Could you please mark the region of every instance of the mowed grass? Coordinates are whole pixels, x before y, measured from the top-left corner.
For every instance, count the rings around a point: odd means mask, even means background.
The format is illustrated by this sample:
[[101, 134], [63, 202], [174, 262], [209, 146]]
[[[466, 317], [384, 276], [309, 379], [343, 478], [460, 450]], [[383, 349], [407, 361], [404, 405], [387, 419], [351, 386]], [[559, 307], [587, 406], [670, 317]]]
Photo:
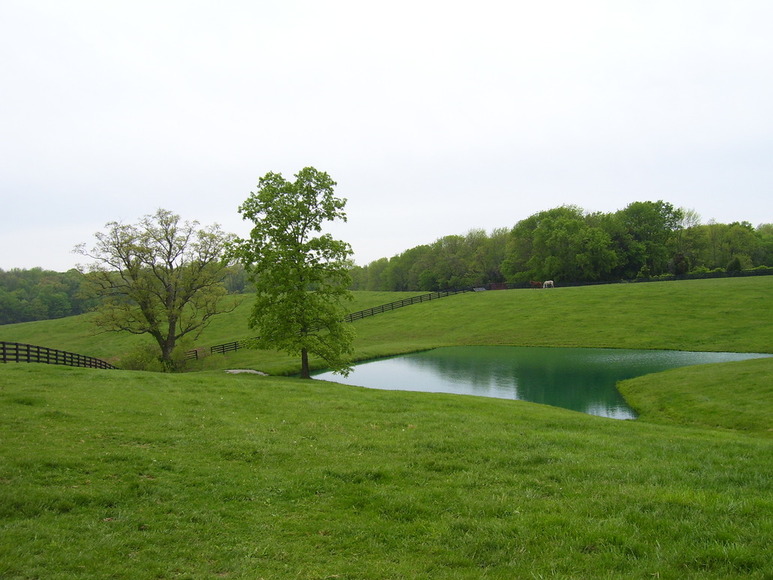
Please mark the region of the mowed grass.
[[[228, 375], [221, 368], [247, 367], [287, 374], [298, 368], [294, 358], [271, 352], [243, 351], [204, 358], [199, 367], [213, 370], [176, 375], [9, 364], [0, 368], [0, 577], [21, 578], [771, 578], [773, 533], [773, 359], [684, 368], [624, 382], [620, 389], [641, 415], [637, 421], [616, 421], [523, 402], [437, 394], [378, 391], [276, 376]], [[358, 357], [365, 358], [452, 344], [499, 344], [773, 352], [773, 277], [477, 293], [411, 306], [355, 323]], [[0, 327], [0, 337], [99, 356], [126, 352], [135, 340], [113, 335], [91, 336], [86, 316], [57, 321]], [[208, 330], [200, 342], [203, 346], [244, 337], [249, 300]], [[406, 295], [358, 293], [354, 310], [398, 299]]]
[[609, 285], [532, 290], [492, 291], [459, 295], [396, 311], [358, 322], [356, 327], [362, 342], [361, 348], [397, 339], [418, 346], [500, 344], [524, 346], [605, 347], [706, 351], [773, 352], [773, 277], [754, 278]]
[[620, 383], [618, 387], [625, 398], [639, 413], [639, 420], [667, 424], [688, 425], [744, 431], [773, 438], [773, 357], [739, 362], [693, 366], [649, 375]]
[[24, 365], [0, 366], [0, 443], [0, 578], [541, 578], [769, 578], [773, 572], [769, 547], [773, 538], [773, 472], [770, 438], [729, 431], [605, 419], [528, 403], [461, 396], [369, 390], [316, 381], [211, 372], [176, 375]]

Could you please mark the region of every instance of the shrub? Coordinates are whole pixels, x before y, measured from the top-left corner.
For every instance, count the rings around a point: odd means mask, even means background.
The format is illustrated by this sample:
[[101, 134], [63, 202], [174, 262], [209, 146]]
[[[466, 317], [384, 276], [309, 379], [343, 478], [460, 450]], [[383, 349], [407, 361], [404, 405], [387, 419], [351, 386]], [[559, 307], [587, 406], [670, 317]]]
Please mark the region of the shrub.
[[726, 271], [730, 273], [731, 272], [735, 273], [742, 271], [743, 268], [739, 256], [734, 256], [736, 257], [732, 258], [726, 267]]
[[159, 355], [159, 348], [153, 345], [147, 344], [136, 348], [122, 358], [120, 360], [117, 366], [122, 369], [127, 370], [132, 370], [151, 371], [160, 372], [164, 370]]
[[773, 274], [773, 267], [761, 265], [748, 270], [756, 275], [769, 275]]
[[172, 353], [171, 361], [172, 363], [172, 370], [176, 372], [181, 372], [185, 370], [188, 364], [187, 356], [187, 352], [193, 348], [193, 342], [187, 339], [184, 339], [178, 343]]
[[669, 269], [671, 273], [677, 276], [683, 275], [687, 273], [689, 269], [689, 264], [687, 259], [685, 255], [680, 253], [675, 255], [671, 261], [669, 265]]

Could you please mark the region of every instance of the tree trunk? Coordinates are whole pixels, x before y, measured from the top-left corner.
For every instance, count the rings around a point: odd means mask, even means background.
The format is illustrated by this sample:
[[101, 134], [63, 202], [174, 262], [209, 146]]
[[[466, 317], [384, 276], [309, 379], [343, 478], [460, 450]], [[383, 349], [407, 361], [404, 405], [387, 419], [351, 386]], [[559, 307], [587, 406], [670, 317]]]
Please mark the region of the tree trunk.
[[174, 370], [172, 360], [172, 354], [175, 344], [174, 338], [166, 337], [163, 336], [156, 330], [150, 332], [155, 339], [160, 349], [160, 355], [159, 359], [165, 372], [171, 372]]
[[304, 347], [301, 351], [301, 370], [300, 377], [304, 379], [311, 379], [309, 367], [308, 352]]
[[172, 353], [174, 349], [174, 342], [166, 342], [162, 348], [162, 352], [161, 361], [165, 372], [173, 372], [177, 369], [174, 368], [174, 363], [172, 359]]
[[171, 314], [172, 307], [171, 300], [167, 300], [169, 313], [166, 332], [164, 343], [162, 346], [162, 363], [166, 372], [174, 372], [178, 370], [175, 366], [173, 359], [173, 354], [176, 344], [177, 337], [176, 336], [178, 316]]

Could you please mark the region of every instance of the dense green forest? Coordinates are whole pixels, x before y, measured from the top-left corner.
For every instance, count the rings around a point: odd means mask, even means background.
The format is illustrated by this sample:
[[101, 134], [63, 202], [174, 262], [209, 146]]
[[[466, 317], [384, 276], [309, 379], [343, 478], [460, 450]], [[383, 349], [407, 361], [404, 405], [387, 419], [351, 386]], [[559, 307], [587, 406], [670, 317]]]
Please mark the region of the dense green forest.
[[7, 271], [0, 269], [0, 324], [5, 324], [57, 318], [84, 313], [93, 306], [93, 301], [83, 296], [80, 291], [82, 278], [80, 273], [74, 269], [61, 273], [40, 268], [14, 269]]
[[448, 235], [431, 244], [414, 247], [392, 258], [383, 258], [352, 270], [354, 289], [393, 291], [425, 290], [429, 291], [500, 284], [528, 285], [530, 281], [553, 280], [557, 283], [585, 283], [653, 278], [668, 275], [701, 274], [720, 271], [729, 272], [773, 266], [773, 224], [763, 224], [755, 228], [750, 222], [700, 224], [700, 217], [691, 210], [676, 209], [672, 204], [662, 201], [633, 202], [624, 209], [611, 213], [588, 213], [576, 206], [564, 206], [537, 213], [517, 223], [512, 229], [500, 228], [488, 234], [482, 230], [472, 230], [465, 235]]

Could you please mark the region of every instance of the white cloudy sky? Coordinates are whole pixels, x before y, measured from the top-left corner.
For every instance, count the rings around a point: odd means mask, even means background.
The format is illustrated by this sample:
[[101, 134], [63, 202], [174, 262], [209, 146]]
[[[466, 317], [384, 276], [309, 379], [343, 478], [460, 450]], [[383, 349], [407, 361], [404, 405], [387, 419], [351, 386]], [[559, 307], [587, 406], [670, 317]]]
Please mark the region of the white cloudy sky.
[[236, 210], [267, 171], [281, 172], [289, 178], [305, 165], [326, 171], [338, 182], [337, 195], [348, 199], [349, 223], [333, 227], [334, 234], [352, 244], [358, 265], [449, 235], [510, 226], [538, 211], [572, 203], [591, 211], [615, 211], [634, 201], [662, 199], [698, 212], [704, 220], [773, 222], [773, 3], [769, 0], [476, 0], [392, 0], [386, 3], [357, 0], [0, 0], [0, 269], [37, 266], [64, 271], [80, 261], [70, 250], [112, 220], [131, 222], [161, 207], [244, 236], [249, 229]]

